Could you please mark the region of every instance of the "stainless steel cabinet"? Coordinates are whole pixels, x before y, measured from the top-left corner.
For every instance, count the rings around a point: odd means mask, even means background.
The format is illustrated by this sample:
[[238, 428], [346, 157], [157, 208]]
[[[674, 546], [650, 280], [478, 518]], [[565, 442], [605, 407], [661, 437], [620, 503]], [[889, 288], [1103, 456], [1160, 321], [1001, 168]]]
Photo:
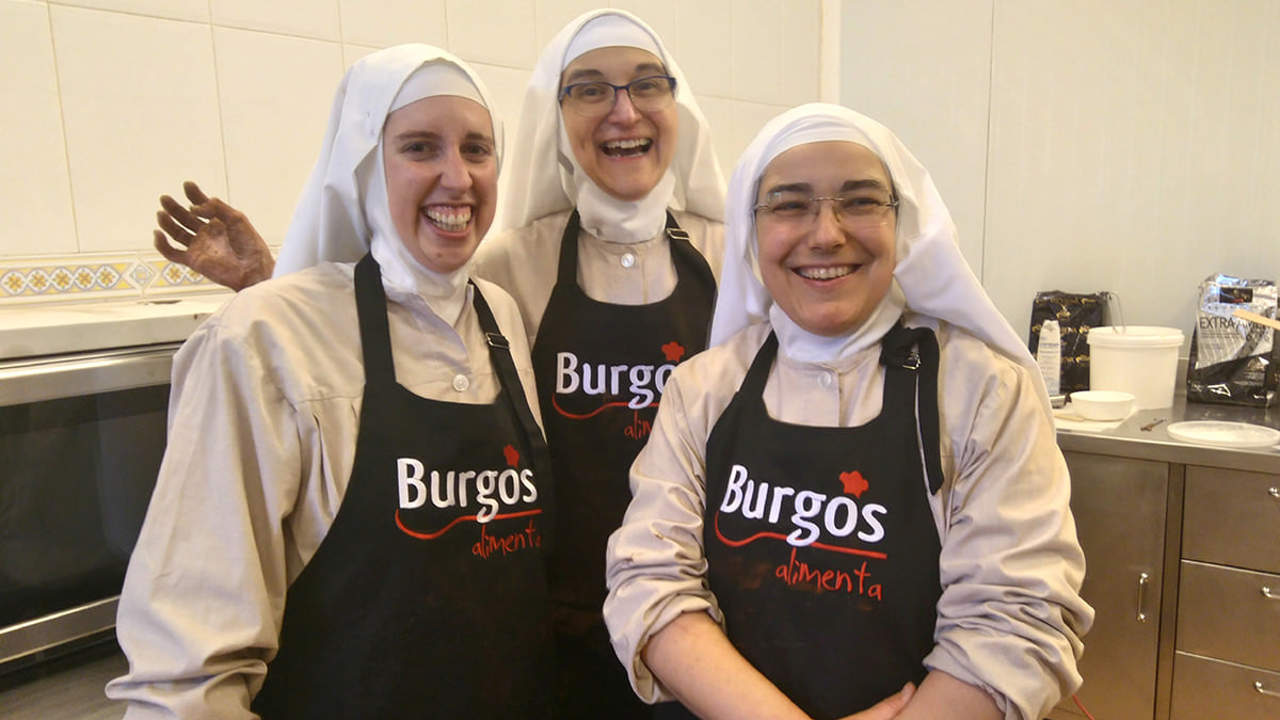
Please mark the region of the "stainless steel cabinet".
[[1171, 709], [1172, 720], [1221, 717], [1237, 720], [1280, 719], [1280, 475], [1191, 466], [1187, 468], [1181, 572], [1178, 594], [1177, 631]]
[[[1085, 640], [1086, 648], [1080, 666], [1085, 684], [1077, 694], [1081, 703], [1099, 720], [1143, 720], [1153, 718], [1155, 709], [1170, 465], [1166, 463], [1067, 451], [1066, 456], [1072, 479], [1072, 507], [1087, 565], [1082, 595], [1096, 610], [1095, 624]], [[1082, 718], [1072, 698], [1066, 698], [1050, 716], [1054, 718]]]
[[[1082, 594], [1096, 608], [1096, 622], [1087, 637], [1080, 668], [1085, 680], [1079, 695], [1096, 720], [1280, 720], [1280, 450], [1211, 447], [1180, 442], [1166, 433], [1166, 424], [1183, 420], [1231, 420], [1280, 428], [1280, 407], [1268, 409], [1189, 404], [1177, 396], [1174, 407], [1140, 411], [1117, 428], [1099, 432], [1059, 430], [1058, 438], [1072, 475], [1072, 506], [1088, 564]], [[1079, 720], [1083, 717], [1069, 697], [1048, 715], [1054, 720]]]

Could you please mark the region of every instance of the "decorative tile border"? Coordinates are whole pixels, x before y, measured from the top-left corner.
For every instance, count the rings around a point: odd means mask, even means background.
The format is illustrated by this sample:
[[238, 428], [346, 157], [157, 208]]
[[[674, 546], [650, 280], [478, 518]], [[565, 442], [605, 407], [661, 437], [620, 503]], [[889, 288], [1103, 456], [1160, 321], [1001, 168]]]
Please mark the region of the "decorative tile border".
[[222, 288], [188, 268], [171, 262], [155, 253], [129, 252], [125, 253], [89, 254], [48, 257], [13, 257], [0, 259], [0, 307], [37, 303], [115, 299], [208, 292]]

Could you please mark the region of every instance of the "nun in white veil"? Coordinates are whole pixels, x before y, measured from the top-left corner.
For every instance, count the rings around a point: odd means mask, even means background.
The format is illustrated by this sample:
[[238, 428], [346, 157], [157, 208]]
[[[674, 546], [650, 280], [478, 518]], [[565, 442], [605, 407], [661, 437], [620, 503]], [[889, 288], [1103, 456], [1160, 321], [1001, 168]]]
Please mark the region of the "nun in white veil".
[[701, 717], [1040, 718], [1081, 683], [1076, 664], [1093, 612], [1078, 595], [1085, 567], [1068, 504], [1070, 479], [1056, 441], [1043, 385], [1023, 344], [990, 301], [959, 253], [950, 216], [926, 170], [887, 128], [844, 107], [811, 103], [769, 121], [743, 155], [731, 180], [727, 212], [727, 249], [710, 350], [677, 368], [668, 382], [650, 441], [631, 469], [633, 500], [609, 545], [605, 615], [615, 648], [639, 696], [651, 702], [675, 697]]
[[[513, 295], [539, 362], [535, 363], [558, 485], [563, 489], [556, 576], [567, 636], [591, 637], [569, 645], [584, 649], [579, 672], [565, 672], [565, 696], [585, 687], [634, 706], [623, 676], [613, 663], [599, 611], [605, 591], [601, 562], [606, 536], [617, 526], [628, 499], [626, 469], [646, 439], [669, 367], [705, 348], [723, 250], [724, 182], [711, 145], [708, 125], [677, 62], [650, 26], [624, 10], [594, 10], [569, 22], [542, 53], [528, 87], [513, 151], [505, 170], [503, 219], [510, 229], [486, 240], [477, 254], [473, 275], [493, 281]], [[189, 210], [164, 197], [155, 244], [162, 253], [238, 290], [266, 278], [270, 254], [244, 215], [188, 183]], [[274, 273], [279, 276], [307, 267], [319, 258], [353, 260], [362, 253], [358, 239], [370, 229], [369, 220], [337, 200], [352, 174], [323, 176], [320, 166], [307, 185], [309, 210], [295, 218]], [[423, 299], [459, 308], [460, 276], [440, 277], [415, 270], [412, 280]], [[603, 707], [589, 696], [583, 696], [583, 713]], [[344, 151], [339, 144], [326, 146], [322, 159]], [[613, 674], [606, 682], [596, 682], [593, 673]], [[601, 372], [610, 378], [605, 387], [597, 385]]]
[[534, 396], [528, 346], [514, 301], [496, 285], [471, 279], [471, 256], [495, 214], [501, 135], [481, 80], [461, 60], [428, 45], [401, 45], [374, 53], [353, 64], [337, 91], [323, 148], [295, 215], [280, 262], [283, 275], [240, 292], [195, 332], [175, 357], [167, 450], [121, 595], [117, 632], [131, 671], [107, 685], [108, 696], [129, 702], [126, 717], [388, 717], [436, 714], [443, 717], [506, 717], [515, 706], [527, 717], [559, 718], [551, 707], [552, 654], [543, 538], [552, 492]]
[[[641, 18], [620, 9], [591, 10], [566, 24], [541, 53], [528, 84], [503, 179], [502, 232], [493, 235], [478, 254], [481, 274], [507, 288], [520, 303], [530, 338], [535, 338], [555, 280], [560, 239], [571, 211], [577, 209], [580, 219], [579, 281], [588, 296], [608, 303], [640, 305], [664, 298], [676, 282], [663, 233], [668, 210], [672, 212], [694, 246], [718, 275], [723, 248], [724, 179], [711, 142], [710, 127], [694, 96], [689, 81], [661, 39]], [[661, 174], [640, 198], [621, 199], [583, 168], [565, 127], [562, 77], [566, 69], [583, 54], [606, 48], [634, 48], [650, 53], [660, 61], [665, 73], [675, 79], [672, 127], [655, 128], [644, 118], [622, 123], [617, 135], [644, 135], [655, 143], [651, 155], [668, 154]]]
[[638, 17], [621, 10], [594, 10], [569, 22], [543, 51], [529, 81], [504, 186], [504, 222], [513, 228], [488, 239], [478, 254], [478, 273], [509, 290], [519, 306], [533, 347], [534, 366], [557, 485], [558, 543], [551, 570], [565, 716], [648, 717], [648, 709], [637, 703], [613, 657], [599, 611], [606, 592], [602, 559], [607, 536], [618, 526], [628, 501], [627, 470], [647, 438], [669, 368], [706, 347], [723, 247], [723, 180], [711, 147], [708, 127], [685, 75], [657, 34]]

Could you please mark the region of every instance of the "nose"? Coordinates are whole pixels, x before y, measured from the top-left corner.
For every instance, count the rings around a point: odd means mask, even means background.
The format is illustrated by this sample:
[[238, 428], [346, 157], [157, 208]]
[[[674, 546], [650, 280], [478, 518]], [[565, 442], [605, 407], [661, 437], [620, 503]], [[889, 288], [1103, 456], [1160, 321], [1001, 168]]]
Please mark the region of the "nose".
[[834, 204], [832, 200], [823, 200], [818, 202], [811, 235], [811, 243], [815, 248], [834, 249], [843, 245], [847, 240], [845, 231], [836, 215]]
[[453, 190], [465, 190], [470, 188], [473, 180], [467, 164], [460, 152], [454, 151], [447, 154], [442, 163], [440, 183], [443, 187]]
[[628, 90], [617, 90], [616, 93], [614, 103], [607, 117], [609, 121], [619, 124], [630, 124], [639, 119], [640, 114], [633, 104]]

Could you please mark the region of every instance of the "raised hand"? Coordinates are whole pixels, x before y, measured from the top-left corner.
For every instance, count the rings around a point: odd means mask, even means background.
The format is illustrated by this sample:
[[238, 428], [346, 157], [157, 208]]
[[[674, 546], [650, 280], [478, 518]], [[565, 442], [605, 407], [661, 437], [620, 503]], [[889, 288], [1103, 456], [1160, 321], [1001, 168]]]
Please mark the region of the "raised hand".
[[167, 260], [184, 265], [213, 281], [237, 291], [271, 277], [274, 267], [274, 260], [265, 242], [244, 214], [216, 198], [208, 198], [193, 181], [183, 183], [185, 196], [193, 204], [187, 209], [166, 194], [160, 197], [161, 210], [157, 212], [157, 221], [161, 229], [153, 233], [155, 247]]

